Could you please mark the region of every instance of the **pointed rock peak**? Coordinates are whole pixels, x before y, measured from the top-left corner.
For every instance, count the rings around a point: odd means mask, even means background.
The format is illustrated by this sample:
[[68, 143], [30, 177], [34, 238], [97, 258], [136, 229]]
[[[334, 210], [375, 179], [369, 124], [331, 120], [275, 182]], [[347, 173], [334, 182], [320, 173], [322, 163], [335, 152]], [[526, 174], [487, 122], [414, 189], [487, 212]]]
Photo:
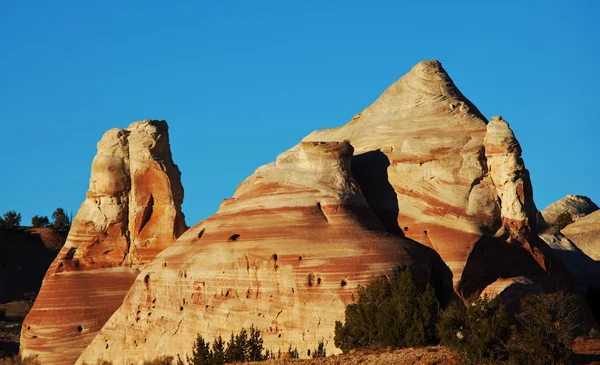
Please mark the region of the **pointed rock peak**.
[[443, 111], [447, 113], [458, 113], [471, 114], [485, 122], [485, 118], [469, 100], [458, 89], [439, 61], [435, 60], [422, 61], [417, 64], [406, 74], [389, 87], [378, 99], [361, 114], [365, 116], [372, 114], [393, 113], [405, 113], [410, 110], [418, 109], [427, 110], [428, 114], [435, 114]]

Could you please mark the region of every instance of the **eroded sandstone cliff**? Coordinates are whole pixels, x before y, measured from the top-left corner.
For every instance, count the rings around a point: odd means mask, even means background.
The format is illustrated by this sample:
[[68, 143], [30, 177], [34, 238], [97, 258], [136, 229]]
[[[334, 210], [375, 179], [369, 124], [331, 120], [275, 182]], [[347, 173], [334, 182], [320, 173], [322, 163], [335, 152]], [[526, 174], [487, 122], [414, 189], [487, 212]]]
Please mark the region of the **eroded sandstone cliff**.
[[[239, 186], [233, 198], [224, 201], [216, 214], [188, 230], [174, 245], [163, 252], [139, 275], [122, 305], [78, 360], [88, 362], [100, 358], [120, 363], [134, 363], [144, 357], [151, 358], [159, 353], [188, 353], [197, 332], [211, 338], [219, 334], [225, 338], [252, 324], [262, 331], [268, 348], [285, 352], [291, 342], [304, 354], [324, 339], [329, 354], [337, 352], [332, 342], [335, 320], [343, 320], [345, 308], [358, 286], [366, 284], [372, 277], [390, 273], [397, 266], [406, 265], [414, 268], [420, 279], [427, 281], [444, 277], [443, 264], [432, 250], [397, 235], [388, 233], [369, 208], [351, 172], [352, 146], [346, 142], [315, 142], [302, 142], [297, 149], [279, 156], [276, 162], [263, 166]], [[443, 282], [436, 284], [443, 289]]]
[[167, 123], [163, 121], [146, 120], [134, 123], [125, 129], [113, 129], [105, 133], [98, 145], [98, 151], [92, 163], [90, 185], [86, 198], [75, 217], [66, 242], [47, 272], [34, 306], [24, 321], [21, 342], [22, 351], [25, 356], [36, 354], [42, 364], [72, 364], [112, 314], [120, 305], [140, 269], [184, 232], [186, 227], [181, 208], [183, 193], [179, 170], [172, 160], [169, 144]]
[[197, 332], [210, 341], [219, 333], [225, 337], [253, 324], [264, 332], [266, 348], [285, 351], [291, 342], [303, 353], [324, 339], [329, 353], [333, 353], [333, 321], [343, 319], [344, 308], [359, 285], [367, 282], [371, 277], [388, 273], [397, 265], [408, 265], [416, 269], [421, 279], [433, 282], [447, 299], [454, 292], [467, 302], [482, 294], [519, 293], [568, 288], [571, 284], [560, 262], [555, 260], [549, 247], [535, 233], [536, 210], [529, 176], [521, 157], [521, 149], [506, 121], [497, 116], [489, 123], [459, 91], [438, 61], [423, 61], [386, 90], [380, 98], [342, 127], [314, 132], [290, 150], [280, 155], [275, 162], [261, 167], [239, 186], [233, 198], [225, 201], [215, 215], [191, 228], [172, 246], [164, 251], [138, 276], [123, 304], [77, 360], [91, 362], [99, 358], [125, 364], [162, 354], [187, 354]]

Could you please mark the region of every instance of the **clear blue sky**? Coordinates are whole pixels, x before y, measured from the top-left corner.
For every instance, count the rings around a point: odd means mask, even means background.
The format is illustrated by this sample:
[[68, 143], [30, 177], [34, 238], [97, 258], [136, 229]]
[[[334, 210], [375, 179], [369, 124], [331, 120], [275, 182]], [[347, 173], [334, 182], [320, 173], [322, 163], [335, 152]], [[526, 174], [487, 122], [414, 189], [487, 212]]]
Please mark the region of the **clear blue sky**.
[[4, 1], [0, 5], [0, 139], [2, 172], [0, 182], [0, 213], [12, 209], [22, 212], [24, 224], [35, 214], [50, 215], [57, 206], [75, 212], [85, 197], [96, 144], [106, 130], [146, 118], [168, 120], [173, 155], [182, 172], [185, 191], [184, 211], [189, 226], [214, 213], [222, 199], [230, 197], [239, 183], [261, 165], [268, 162], [315, 129], [339, 126], [366, 107], [388, 86], [422, 59], [439, 59], [464, 94], [488, 117], [502, 115], [509, 121], [524, 150], [524, 160], [532, 175], [536, 202], [540, 209], [567, 194], [583, 194], [600, 203], [598, 88], [600, 84], [600, 1], [360, 1], [109, 1]]

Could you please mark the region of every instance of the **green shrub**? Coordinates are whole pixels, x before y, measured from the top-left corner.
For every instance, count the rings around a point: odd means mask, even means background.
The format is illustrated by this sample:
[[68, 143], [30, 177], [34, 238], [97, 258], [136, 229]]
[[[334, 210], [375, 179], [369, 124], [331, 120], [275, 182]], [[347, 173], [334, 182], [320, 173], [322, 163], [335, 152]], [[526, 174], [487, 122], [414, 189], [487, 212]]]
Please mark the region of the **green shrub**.
[[326, 357], [326, 350], [325, 346], [326, 346], [323, 340], [319, 341], [317, 349], [314, 349], [310, 355], [313, 358], [322, 358]]
[[578, 298], [572, 294], [556, 293], [542, 294], [529, 296], [521, 300], [521, 307], [517, 316], [517, 322], [516, 332], [510, 344], [511, 360], [518, 364], [555, 364], [568, 363], [572, 354], [571, 346], [574, 338], [574, 332], [579, 324], [578, 315], [579, 307]]
[[292, 359], [296, 359], [299, 358], [299, 353], [296, 346], [293, 350], [292, 348], [292, 344], [290, 343], [287, 353], [288, 353], [290, 358]]
[[556, 230], [556, 231], [560, 231], [570, 224], [573, 223], [573, 219], [571, 214], [567, 211], [565, 211], [558, 216], [553, 225]]
[[21, 218], [21, 214], [13, 210], [11, 210], [3, 214], [3, 218], [0, 218], [0, 227], [10, 229], [16, 228], [20, 226]]
[[47, 216], [41, 216], [35, 215], [37, 216], [32, 217], [32, 222], [31, 220], [32, 226], [32, 227], [36, 228], [40, 228], [47, 227], [50, 225], [49, 220]]
[[53, 224], [52, 222], [52, 227], [56, 230], [65, 230], [69, 229], [71, 224], [71, 220], [67, 214], [67, 212], [62, 208], [57, 208], [52, 214]]
[[365, 287], [360, 287], [358, 301], [347, 306], [345, 313], [345, 324], [337, 321], [335, 327], [335, 345], [345, 352], [354, 348], [377, 347], [381, 346], [404, 347], [414, 347], [437, 343], [438, 339], [436, 329], [436, 325], [439, 319], [440, 305], [431, 286], [419, 286], [415, 283], [410, 269], [397, 271], [391, 280], [384, 278], [374, 279]]
[[485, 296], [466, 308], [462, 303], [453, 303], [442, 313], [438, 329], [442, 344], [465, 354], [469, 361], [476, 362], [504, 359], [508, 358], [508, 349], [507, 345], [510, 338], [510, 331], [509, 318], [499, 296], [489, 301]]
[[[232, 333], [229, 341], [226, 345], [221, 336], [217, 337], [211, 346], [202, 336], [198, 334], [194, 343], [191, 357], [186, 355], [186, 361], [187, 365], [217, 365], [234, 362], [260, 361], [275, 358], [273, 353], [264, 349], [264, 342], [261, 332], [252, 325], [249, 333], [244, 327], [236, 336]], [[185, 365], [184, 361], [178, 355], [177, 365]]]

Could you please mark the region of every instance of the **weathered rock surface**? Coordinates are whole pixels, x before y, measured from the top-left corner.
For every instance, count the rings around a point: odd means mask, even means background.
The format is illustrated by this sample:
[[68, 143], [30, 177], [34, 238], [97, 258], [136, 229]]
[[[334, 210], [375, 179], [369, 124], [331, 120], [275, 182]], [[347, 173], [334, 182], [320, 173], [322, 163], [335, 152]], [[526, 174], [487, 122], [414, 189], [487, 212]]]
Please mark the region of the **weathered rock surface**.
[[[584, 220], [587, 216], [598, 210], [598, 206], [586, 197], [575, 195], [569, 195], [550, 205], [539, 213], [537, 227], [540, 232], [539, 236], [553, 249], [555, 254], [564, 264], [576, 281], [578, 286], [582, 293], [586, 293], [590, 287], [600, 286], [600, 266], [597, 262], [599, 249], [594, 250], [595, 247], [599, 247], [600, 223], [594, 229], [594, 218]], [[566, 212], [570, 214], [570, 216], [575, 223], [568, 224], [561, 232], [556, 225], [564, 225], [565, 222], [558, 222], [560, 216]], [[569, 236], [565, 232], [570, 232]], [[584, 222], [579, 223], [580, 219]]]
[[553, 203], [540, 212], [537, 223], [539, 232], [555, 225], [558, 217], [562, 214], [566, 212], [570, 214], [574, 222], [599, 209], [599, 207], [590, 199], [588, 197], [576, 195], [567, 195], [567, 196]]
[[98, 144], [98, 151], [92, 164], [90, 184], [86, 197], [75, 218], [65, 244], [48, 270], [34, 306], [24, 321], [21, 342], [22, 353], [26, 355], [37, 354], [42, 364], [72, 364], [108, 319], [119, 306], [141, 268], [185, 231], [186, 227], [181, 208], [183, 193], [179, 170], [172, 160], [168, 138], [168, 127], [165, 121], [146, 120], [134, 123], [124, 130], [112, 129], [105, 134]]
[[585, 294], [592, 287], [600, 287], [600, 264], [592, 259], [581, 250], [569, 239], [559, 232], [558, 233], [544, 232], [538, 236], [543, 240], [554, 250], [554, 254], [565, 266], [574, 279], [581, 292]]
[[[107, 359], [117, 364], [134, 363], [143, 358], [152, 358], [158, 353], [181, 354], [188, 353], [196, 334], [200, 333], [211, 341], [217, 334], [227, 338], [244, 327], [248, 328], [253, 324], [263, 332], [266, 348], [285, 352], [291, 342], [302, 353], [315, 348], [320, 340], [326, 341], [328, 355], [339, 352], [333, 345], [334, 322], [344, 318], [344, 310], [358, 286], [366, 284], [371, 278], [392, 272], [395, 266], [408, 265], [414, 269], [421, 280], [444, 277], [444, 266], [433, 251], [415, 242], [387, 232], [372, 212], [351, 173], [352, 146], [345, 142], [303, 142], [295, 150], [280, 155], [275, 162], [261, 167], [239, 186], [233, 198], [224, 201], [216, 214], [193, 227], [180, 237], [176, 244], [162, 252], [137, 278], [121, 307], [103, 328], [79, 359], [78, 363]], [[451, 291], [450, 277], [446, 271], [447, 286]]]
[[582, 251], [593, 260], [600, 261], [600, 211], [596, 211], [588, 215], [565, 227], [561, 232], [570, 240]]
[[353, 169], [370, 205], [390, 231], [402, 231], [408, 237], [436, 250], [452, 271], [455, 290], [464, 300], [472, 300], [487, 286], [501, 277], [525, 276], [543, 278], [548, 258], [540, 250], [549, 251], [543, 242], [530, 233], [535, 221], [536, 212], [529, 175], [521, 158], [521, 149], [507, 123], [499, 116], [488, 123], [481, 114], [458, 90], [438, 61], [423, 61], [391, 86], [370, 106], [342, 127], [313, 132], [305, 140], [348, 140], [356, 147]]
[[197, 332], [210, 341], [219, 333], [225, 337], [253, 324], [263, 331], [267, 349], [285, 349], [291, 343], [304, 353], [324, 338], [329, 354], [337, 352], [332, 341], [334, 321], [343, 319], [344, 309], [358, 285], [366, 283], [371, 277], [390, 272], [395, 265], [408, 265], [418, 270], [420, 279], [434, 281], [438, 288], [451, 288], [468, 303], [486, 289], [506, 287], [517, 288], [527, 279], [526, 287], [550, 290], [570, 285], [562, 266], [552, 256], [551, 250], [535, 233], [535, 208], [529, 176], [522, 160], [520, 147], [507, 123], [499, 116], [488, 123], [474, 106], [457, 89], [438, 61], [423, 61], [385, 91], [382, 96], [345, 126], [311, 133], [301, 143], [258, 170], [239, 186], [233, 198], [225, 201], [215, 215], [191, 228], [141, 272], [121, 306], [79, 358], [78, 363], [107, 359], [117, 364], [134, 362], [161, 354], [187, 354]]

